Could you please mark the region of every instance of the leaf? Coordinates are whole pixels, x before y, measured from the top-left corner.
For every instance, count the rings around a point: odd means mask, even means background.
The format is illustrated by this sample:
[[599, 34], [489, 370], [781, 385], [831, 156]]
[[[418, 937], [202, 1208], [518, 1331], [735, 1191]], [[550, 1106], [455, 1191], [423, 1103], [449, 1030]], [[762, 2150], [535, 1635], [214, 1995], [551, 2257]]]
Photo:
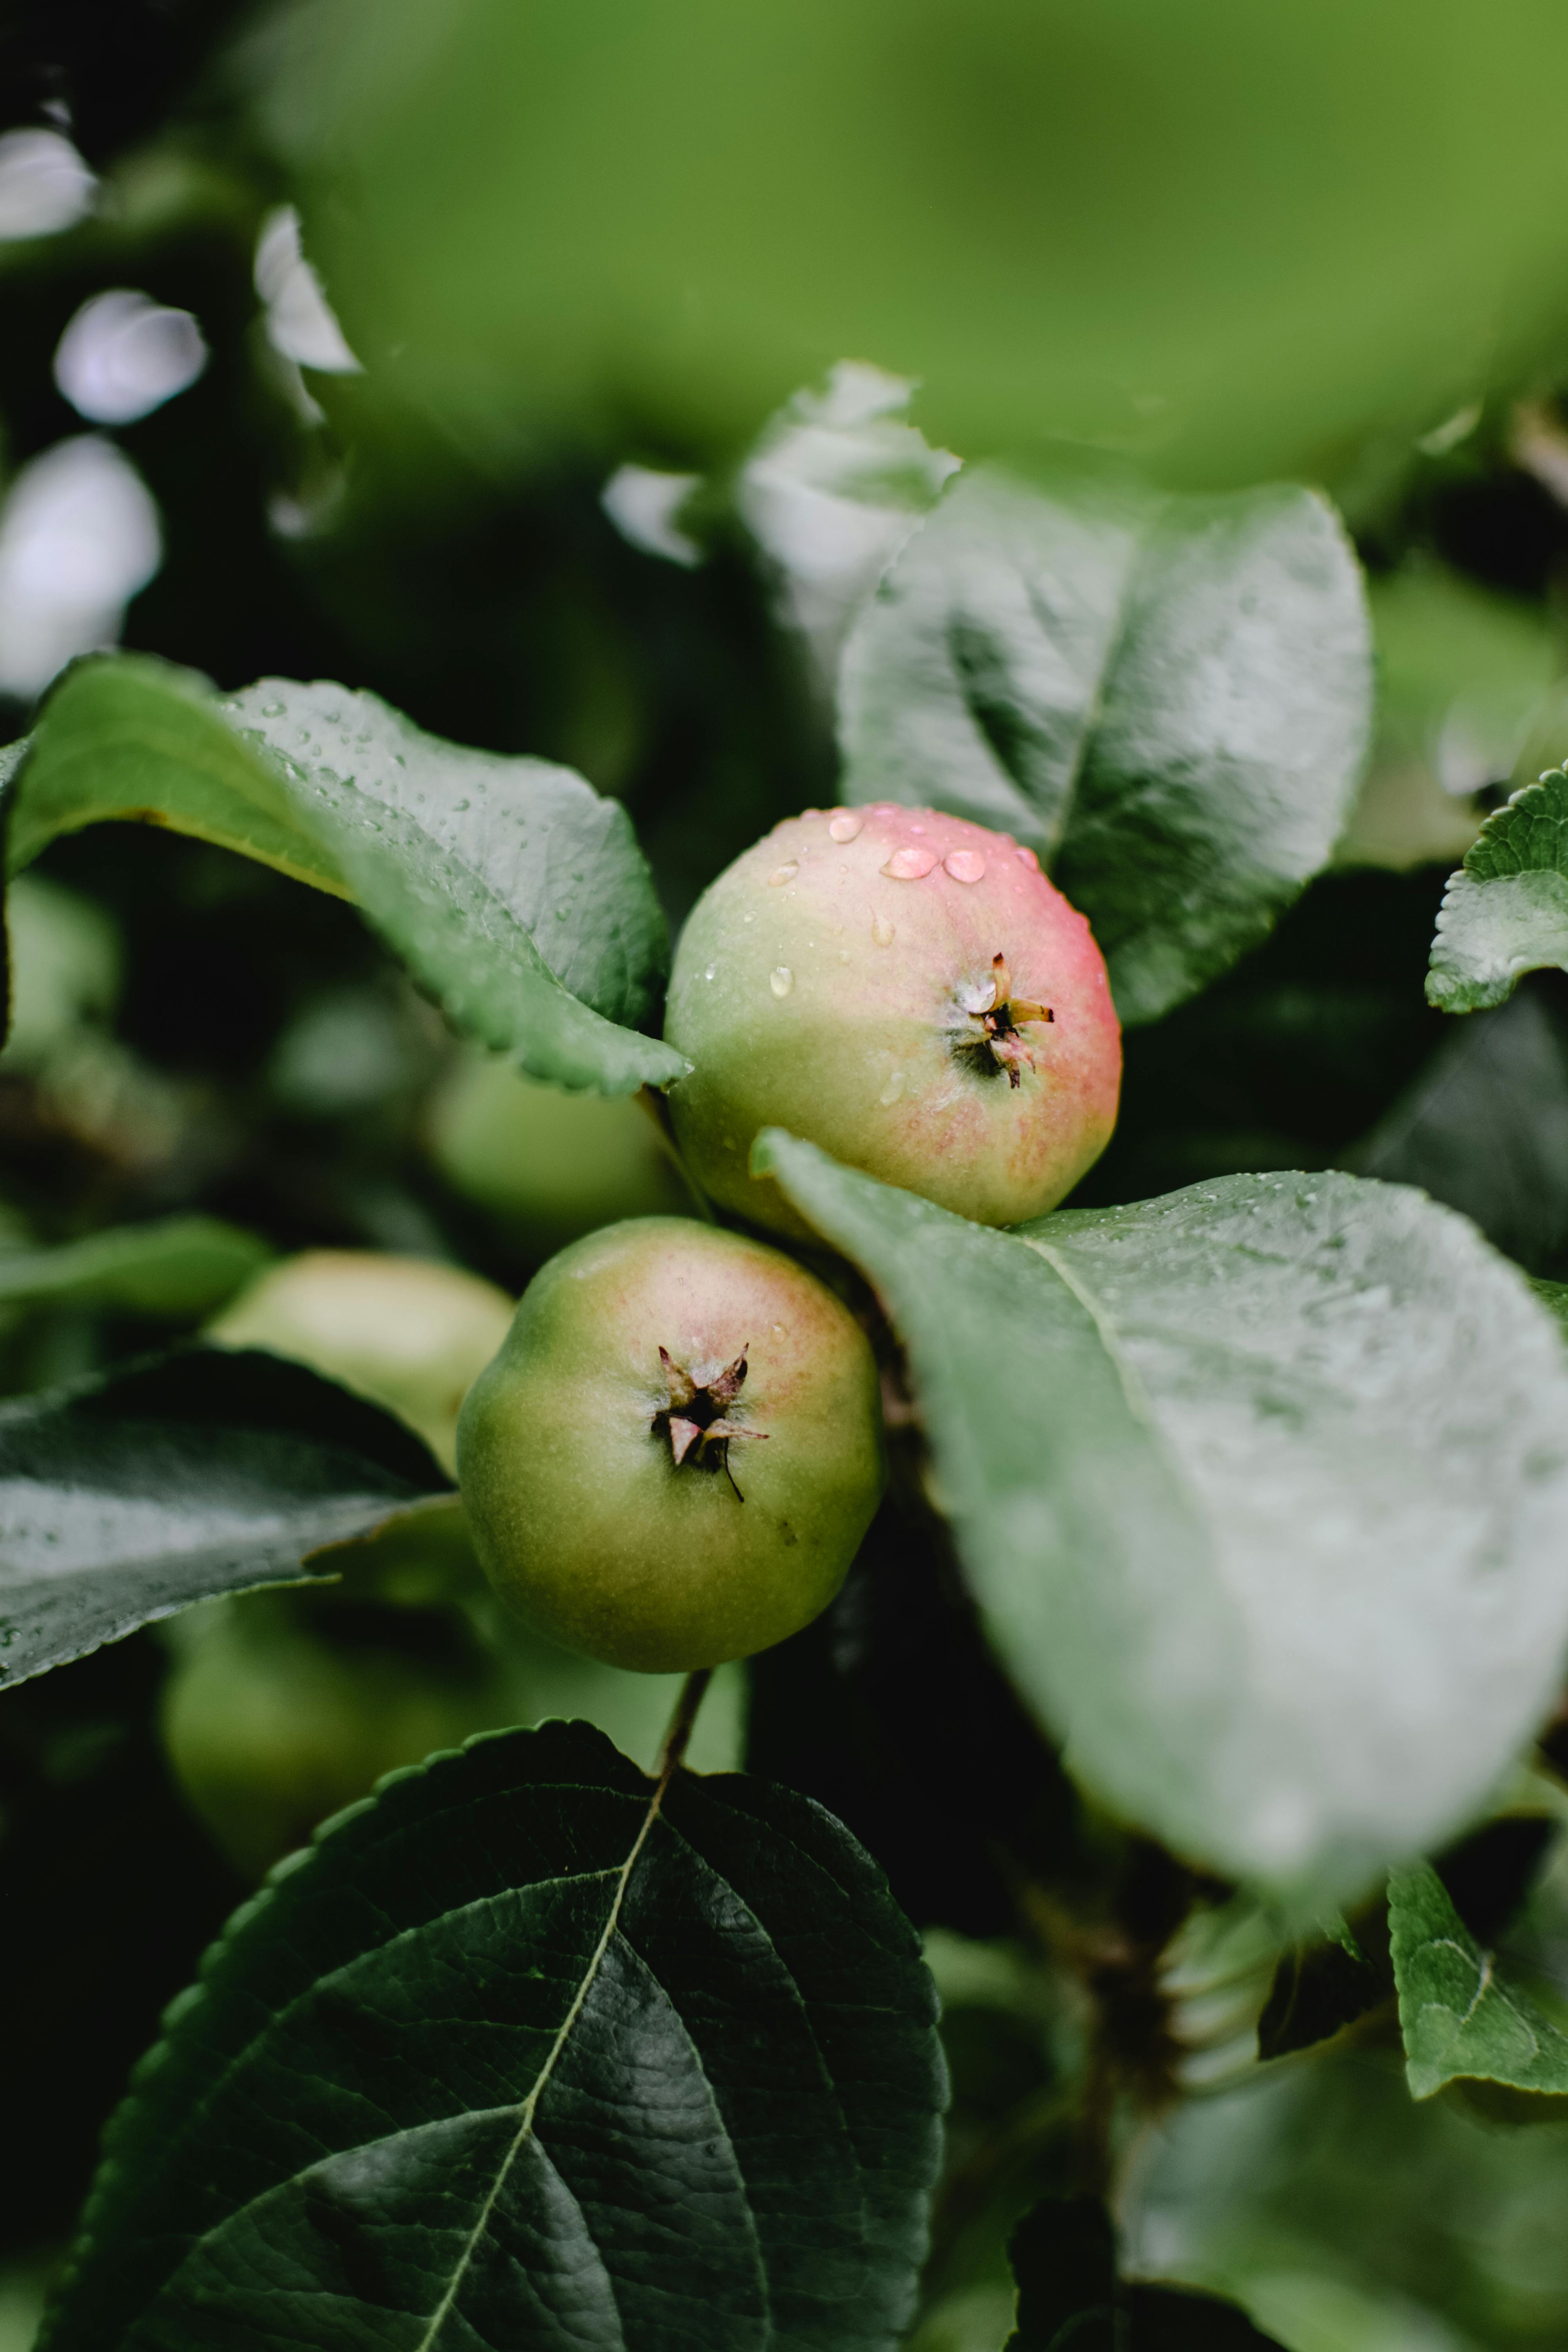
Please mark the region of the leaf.
[[770, 1130], [757, 1149], [803, 1214], [873, 1282], [907, 1350], [942, 1495], [988, 1636], [1010, 1675], [1100, 1798], [1195, 1861], [1276, 1890], [1306, 1913], [1362, 1892], [1377, 1869], [1439, 1842], [1472, 1812], [1554, 1700], [1568, 1628], [1568, 1369], [1556, 1331], [1521, 1278], [1461, 1220], [1412, 1192], [1343, 1176], [1234, 1176], [1124, 1209], [1058, 1213], [1013, 1234], [984, 1229], [832, 1162], [811, 1146]]
[[1411, 2095], [1425, 2100], [1454, 2078], [1481, 2078], [1539, 2093], [1568, 2095], [1568, 2038], [1491, 1954], [1484, 1952], [1462, 1921], [1433, 1866], [1423, 1861], [1394, 1874], [1388, 1885], [1391, 1941]]
[[415, 406], [475, 468], [550, 465], [570, 449], [737, 447], [791, 386], [848, 352], [921, 376], [923, 428], [973, 457], [1044, 432], [1143, 444], [1197, 480], [1254, 481], [1335, 452], [1348, 467], [1382, 422], [1390, 460], [1506, 367], [1542, 311], [1559, 318], [1555, 155], [1568, 27], [1542, 0], [1504, 0], [1493, 39], [1476, 39], [1468, 12], [1379, 0], [1340, 13], [1300, 0], [1261, 8], [1216, 0], [1078, 13], [986, 0], [912, 13], [897, 0], [777, 9], [613, 0], [542, 38], [532, 9], [479, 0], [448, 15], [420, 0], [340, 0], [291, 20], [258, 66], [264, 136], [304, 207], [306, 247], [370, 372], [359, 387], [377, 414]]
[[156, 1319], [193, 1320], [217, 1310], [275, 1255], [259, 1236], [216, 1218], [190, 1214], [101, 1230], [75, 1242], [47, 1248], [22, 1248], [0, 1255], [0, 1305], [52, 1303], [100, 1307]]
[[1280, 2352], [1275, 2339], [1261, 2335], [1237, 2306], [1204, 2293], [1169, 2284], [1126, 2281], [1119, 2276], [1114, 2230], [1099, 2199], [1044, 2199], [1016, 2226], [1007, 2250], [1018, 2287], [1017, 2326], [1004, 2352]]
[[1533, 1278], [1531, 1283], [1532, 1292], [1552, 1316], [1563, 1332], [1564, 1339], [1568, 1341], [1568, 1284]]
[[1216, 499], [1163, 496], [1112, 462], [1078, 454], [1028, 474], [992, 467], [964, 472], [899, 555], [845, 649], [842, 698], [846, 799], [931, 804], [1011, 833], [1034, 847], [1096, 932], [1123, 1024], [1151, 1021], [1196, 992], [1258, 941], [1329, 856], [1347, 813], [1366, 746], [1372, 705], [1369, 626], [1356, 563], [1333, 511], [1311, 492], [1282, 485]]
[[1535, 989], [1526, 989], [1504, 1005], [1451, 1027], [1417, 1076], [1349, 1157], [1356, 1173], [1416, 1185], [1474, 1219], [1493, 1244], [1526, 1268], [1555, 1262], [1568, 1240], [1568, 1042], [1549, 1004]]
[[1131, 2259], [1142, 2269], [1173, 2272], [1243, 2299], [1263, 2326], [1302, 2352], [1535, 2352], [1568, 2340], [1568, 2282], [1557, 2218], [1568, 2195], [1568, 2123], [1555, 2120], [1556, 2102], [1531, 2101], [1543, 2116], [1531, 2129], [1487, 2127], [1459, 2094], [1418, 2104], [1411, 2099], [1401, 2055], [1373, 2047], [1326, 2049], [1309, 2063], [1258, 2070], [1251, 2081], [1219, 2097], [1187, 2100], [1149, 2135], [1124, 2215]]
[[48, 701], [10, 793], [9, 869], [16, 873], [59, 834], [110, 818], [142, 818], [217, 843], [356, 903], [458, 1027], [554, 1083], [615, 1094], [668, 1081], [686, 1067], [671, 1049], [629, 1026], [648, 1017], [667, 955], [663, 920], [626, 814], [569, 772], [543, 761], [479, 753], [426, 735], [374, 698], [333, 686], [268, 680], [221, 701], [202, 678], [141, 656], [100, 656], [74, 665]]
[[342, 1815], [231, 1924], [113, 2124], [49, 2352], [243, 2346], [595, 2347], [736, 2352], [786, 2342], [827, 2352], [889, 2351], [912, 2306], [944, 2095], [931, 1990], [912, 1933], [849, 1833], [809, 1801], [749, 1779], [675, 1779], [661, 1794], [585, 1724], [491, 1736], [384, 1782], [379, 1799]]
[[1257, 2029], [1258, 2056], [1266, 2062], [1326, 2041], [1383, 2003], [1393, 1988], [1388, 1969], [1334, 1937], [1325, 1941], [1293, 1946], [1281, 1958]]
[[1543, 967], [1568, 969], [1568, 772], [1559, 770], [1521, 789], [1489, 818], [1459, 870], [1450, 878], [1438, 916], [1426, 986], [1427, 1000], [1442, 1011], [1461, 1014], [1503, 1003], [1524, 972]]
[[423, 1444], [394, 1416], [295, 1364], [260, 1351], [188, 1349], [0, 1407], [0, 1679], [8, 1686], [210, 1596], [298, 1580], [314, 1554], [376, 1528], [412, 1507], [450, 1492]]

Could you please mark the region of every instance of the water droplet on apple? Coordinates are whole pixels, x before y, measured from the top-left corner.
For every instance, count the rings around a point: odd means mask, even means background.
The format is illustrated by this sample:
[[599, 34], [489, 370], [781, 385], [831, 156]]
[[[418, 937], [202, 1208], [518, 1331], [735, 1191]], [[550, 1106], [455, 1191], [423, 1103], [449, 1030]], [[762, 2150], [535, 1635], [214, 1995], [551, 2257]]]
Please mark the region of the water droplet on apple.
[[938, 863], [936, 852], [923, 846], [906, 845], [896, 850], [881, 869], [884, 875], [895, 879], [920, 879], [929, 875]]
[[794, 985], [794, 973], [788, 967], [780, 966], [774, 968], [770, 975], [770, 987], [775, 998], [782, 1000], [789, 994]]
[[905, 1090], [906, 1074], [902, 1069], [895, 1069], [890, 1075], [878, 1099], [882, 1107], [891, 1107], [900, 1099]]
[[871, 933], [873, 943], [879, 947], [887, 947], [892, 943], [896, 935], [896, 928], [892, 921], [879, 912], [872, 918]]
[[835, 815], [828, 825], [830, 838], [838, 844], [846, 844], [855, 840], [863, 829], [864, 820], [860, 814], [846, 811]]
[[987, 869], [987, 862], [984, 855], [974, 850], [958, 849], [950, 852], [942, 861], [945, 870], [953, 879], [965, 884], [976, 883], [983, 878]]
[[785, 886], [795, 877], [799, 870], [798, 861], [790, 860], [780, 866], [769, 877], [770, 887], [778, 887]]

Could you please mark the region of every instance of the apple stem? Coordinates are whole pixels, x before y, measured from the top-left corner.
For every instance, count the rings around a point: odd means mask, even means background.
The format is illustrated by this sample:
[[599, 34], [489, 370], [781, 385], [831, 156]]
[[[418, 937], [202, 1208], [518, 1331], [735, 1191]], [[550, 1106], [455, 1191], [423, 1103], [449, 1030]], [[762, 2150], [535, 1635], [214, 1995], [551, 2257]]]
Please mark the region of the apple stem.
[[712, 1676], [712, 1668], [701, 1668], [689, 1673], [685, 1679], [662, 1748], [658, 1777], [660, 1796], [681, 1765], [699, 1710]]

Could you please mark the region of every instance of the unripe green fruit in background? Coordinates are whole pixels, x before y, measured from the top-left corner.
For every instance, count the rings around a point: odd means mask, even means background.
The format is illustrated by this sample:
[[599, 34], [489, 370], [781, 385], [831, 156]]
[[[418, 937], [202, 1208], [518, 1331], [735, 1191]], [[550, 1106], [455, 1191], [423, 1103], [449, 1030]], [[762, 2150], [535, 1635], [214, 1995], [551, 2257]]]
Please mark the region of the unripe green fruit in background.
[[176, 1662], [162, 1694], [160, 1715], [164, 1749], [176, 1784], [221, 1851], [241, 1874], [258, 1878], [283, 1854], [306, 1843], [319, 1822], [369, 1792], [382, 1774], [517, 1717], [518, 1701], [506, 1659], [486, 1642], [466, 1597], [480, 1580], [459, 1512], [450, 1505], [439, 1513], [419, 1514], [338, 1555], [342, 1581], [236, 1596], [185, 1612], [168, 1632]]
[[879, 1499], [884, 1476], [878, 1375], [867, 1338], [839, 1299], [790, 1258], [748, 1238], [687, 1221], [655, 1217], [613, 1226], [564, 1250], [529, 1286], [500, 1352], [473, 1385], [458, 1423], [458, 1475], [475, 1548], [498, 1592], [549, 1637], [595, 1659], [647, 1672], [689, 1671], [765, 1649], [807, 1624], [836, 1595]]
[[601, 1225], [639, 1214], [689, 1212], [693, 1203], [652, 1119], [635, 1098], [568, 1093], [527, 1077], [504, 1060], [469, 1049], [463, 1054], [430, 1104], [427, 1131], [431, 1158], [452, 1187], [489, 1210], [532, 1258], [539, 1260]]
[[466, 1391], [500, 1343], [510, 1321], [513, 1303], [497, 1286], [453, 1265], [376, 1253], [316, 1250], [289, 1258], [262, 1273], [208, 1328], [205, 1337], [220, 1345], [263, 1348], [298, 1360], [395, 1412], [411, 1426], [449, 1473], [455, 1466], [457, 1416]]
[[675, 1135], [691, 1173], [716, 1202], [751, 1221], [792, 1234], [806, 1231], [773, 1184], [750, 1176], [749, 1151], [760, 1129], [776, 1125], [819, 1145], [837, 1159], [983, 1223], [1010, 1224], [1054, 1207], [1100, 1154], [1114, 1127], [1121, 1076], [1120, 1032], [1103, 961], [1087, 923], [1044, 876], [1031, 849], [956, 817], [880, 803], [789, 819], [733, 863], [699, 900], [678, 943], [664, 1033], [694, 1066], [668, 1096]]

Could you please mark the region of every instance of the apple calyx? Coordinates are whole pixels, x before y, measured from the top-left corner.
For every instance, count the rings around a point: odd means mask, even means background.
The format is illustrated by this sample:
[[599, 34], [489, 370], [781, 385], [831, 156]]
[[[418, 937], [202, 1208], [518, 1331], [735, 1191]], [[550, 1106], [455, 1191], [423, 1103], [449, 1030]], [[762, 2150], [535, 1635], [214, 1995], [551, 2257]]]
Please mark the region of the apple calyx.
[[658, 1351], [667, 1387], [668, 1403], [653, 1414], [652, 1433], [668, 1440], [676, 1468], [688, 1465], [707, 1472], [723, 1471], [738, 1500], [744, 1501], [730, 1466], [729, 1449], [732, 1440], [765, 1439], [768, 1433], [731, 1420], [727, 1411], [746, 1381], [749, 1343], [729, 1365], [717, 1371], [700, 1366], [690, 1372], [674, 1360], [662, 1344]]
[[1021, 1024], [1055, 1022], [1053, 1010], [1032, 1000], [1013, 997], [1011, 979], [1005, 953], [997, 952], [992, 959], [992, 979], [980, 984], [961, 983], [954, 993], [967, 1023], [955, 1035], [952, 1053], [977, 1075], [992, 1078], [1005, 1070], [1011, 1089], [1020, 1087], [1020, 1063], [1028, 1059], [1027, 1042], [1020, 1034]]

